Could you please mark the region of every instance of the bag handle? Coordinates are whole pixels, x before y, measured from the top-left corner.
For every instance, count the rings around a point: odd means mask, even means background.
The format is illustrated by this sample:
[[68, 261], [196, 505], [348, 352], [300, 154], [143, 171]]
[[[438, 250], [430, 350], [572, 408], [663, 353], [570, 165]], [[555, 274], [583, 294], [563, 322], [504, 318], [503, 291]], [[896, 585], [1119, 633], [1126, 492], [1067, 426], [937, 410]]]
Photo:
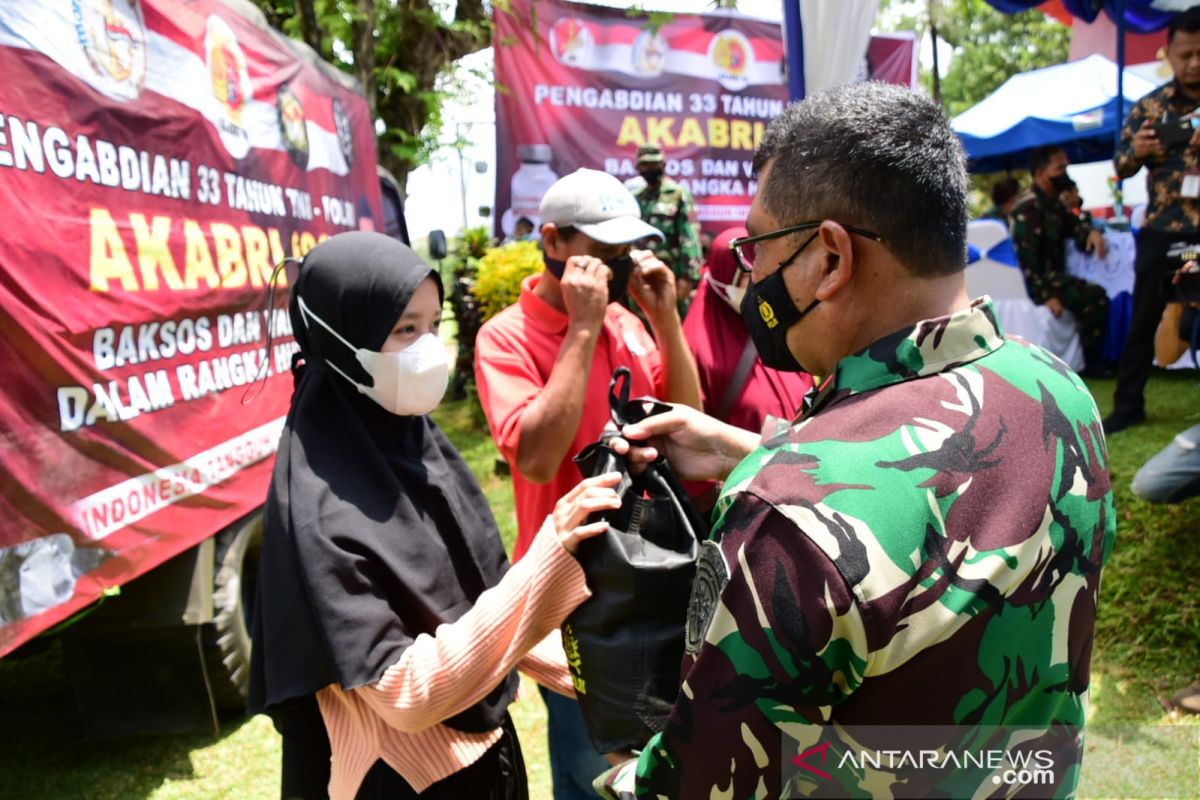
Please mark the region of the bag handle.
[[671, 410], [670, 405], [649, 397], [630, 399], [632, 376], [629, 368], [622, 366], [615, 369], [610, 382], [609, 394], [610, 416], [619, 431], [623, 426], [640, 422], [648, 417]]

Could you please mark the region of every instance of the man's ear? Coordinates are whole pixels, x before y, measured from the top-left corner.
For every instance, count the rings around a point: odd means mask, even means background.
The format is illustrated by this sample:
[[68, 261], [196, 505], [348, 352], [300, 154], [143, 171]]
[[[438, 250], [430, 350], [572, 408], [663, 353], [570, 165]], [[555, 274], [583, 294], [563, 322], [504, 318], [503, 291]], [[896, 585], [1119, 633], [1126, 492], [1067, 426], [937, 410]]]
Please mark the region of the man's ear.
[[545, 223], [541, 229], [541, 242], [542, 248], [546, 254], [553, 258], [560, 260], [566, 260], [560, 258], [557, 252], [561, 245], [556, 225], [552, 223]]
[[821, 277], [815, 293], [815, 298], [825, 301], [845, 287], [852, 280], [856, 266], [852, 235], [839, 224], [831, 220], [826, 220], [819, 226], [816, 244], [821, 250]]

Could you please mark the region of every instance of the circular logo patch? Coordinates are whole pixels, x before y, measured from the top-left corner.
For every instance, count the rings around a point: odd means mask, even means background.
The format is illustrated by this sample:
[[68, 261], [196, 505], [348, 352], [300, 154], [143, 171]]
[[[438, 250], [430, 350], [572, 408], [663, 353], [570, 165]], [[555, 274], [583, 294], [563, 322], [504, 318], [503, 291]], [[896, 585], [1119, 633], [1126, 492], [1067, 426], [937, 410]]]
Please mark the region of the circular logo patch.
[[696, 656], [702, 646], [719, 604], [721, 594], [728, 581], [728, 570], [721, 548], [716, 542], [707, 541], [702, 544], [688, 610], [686, 634], [686, 650], [689, 655]]

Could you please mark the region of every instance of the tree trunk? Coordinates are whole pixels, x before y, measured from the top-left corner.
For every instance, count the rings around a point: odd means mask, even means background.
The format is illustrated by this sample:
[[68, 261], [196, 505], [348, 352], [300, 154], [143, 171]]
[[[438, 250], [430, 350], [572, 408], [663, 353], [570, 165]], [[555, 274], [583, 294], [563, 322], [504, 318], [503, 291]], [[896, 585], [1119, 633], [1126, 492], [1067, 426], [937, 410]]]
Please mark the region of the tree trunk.
[[940, 69], [938, 49], [938, 34], [934, 4], [934, 0], [929, 0], [928, 7], [929, 21], [932, 44], [932, 90], [933, 100], [940, 105], [942, 104], [940, 80]]
[[357, 0], [357, 9], [351, 29], [356, 75], [362, 85], [369, 107], [372, 121], [377, 117], [378, 99], [376, 89], [375, 69], [376, 65], [376, 44], [375, 40], [376, 10], [375, 0]]
[[321, 46], [321, 33], [317, 23], [313, 0], [296, 0], [298, 25], [302, 40], [318, 53], [324, 55]]

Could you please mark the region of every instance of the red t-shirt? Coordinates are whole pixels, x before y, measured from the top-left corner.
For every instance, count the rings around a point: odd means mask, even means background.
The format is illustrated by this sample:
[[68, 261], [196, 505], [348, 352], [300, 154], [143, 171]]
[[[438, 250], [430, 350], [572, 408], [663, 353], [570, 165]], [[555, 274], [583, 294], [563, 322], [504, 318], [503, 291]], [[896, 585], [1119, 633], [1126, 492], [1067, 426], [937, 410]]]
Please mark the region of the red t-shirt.
[[589, 374], [579, 378], [587, 381], [581, 424], [553, 480], [545, 484], [532, 483], [516, 471], [522, 415], [531, 401], [543, 390], [556, 363], [568, 325], [568, 316], [532, 293], [541, 276], [537, 274], [524, 280], [519, 300], [483, 325], [476, 340], [475, 373], [480, 400], [497, 448], [512, 467], [518, 533], [513, 555], [514, 562], [524, 554], [536, 532], [557, 501], [582, 479], [572, 457], [599, 438], [610, 417], [608, 398], [612, 372], [621, 365], [629, 368], [632, 376], [631, 397], [665, 395], [661, 358], [657, 346], [638, 317], [617, 303], [608, 305]]

